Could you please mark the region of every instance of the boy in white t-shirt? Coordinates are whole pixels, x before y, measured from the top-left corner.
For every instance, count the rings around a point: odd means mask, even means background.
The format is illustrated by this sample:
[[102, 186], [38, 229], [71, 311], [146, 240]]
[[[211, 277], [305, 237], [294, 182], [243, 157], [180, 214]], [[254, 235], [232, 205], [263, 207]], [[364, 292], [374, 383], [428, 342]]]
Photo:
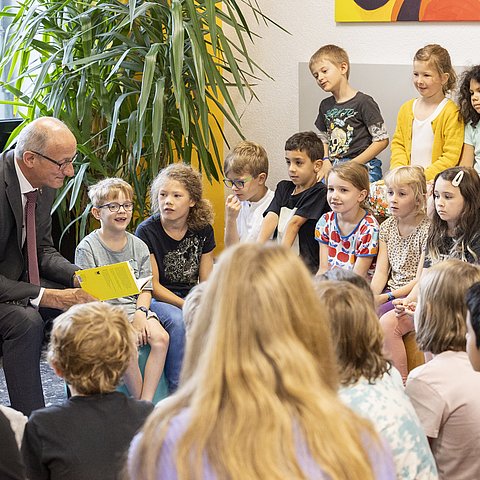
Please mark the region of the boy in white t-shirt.
[[265, 149], [259, 144], [249, 141], [243, 141], [236, 145], [234, 149], [228, 153], [224, 163], [224, 171], [225, 177], [224, 184], [234, 192], [228, 196], [226, 200], [225, 233], [224, 241], [226, 248], [239, 242], [256, 241], [262, 224], [264, 211], [268, 208], [275, 194], [265, 184], [268, 173], [268, 158]]

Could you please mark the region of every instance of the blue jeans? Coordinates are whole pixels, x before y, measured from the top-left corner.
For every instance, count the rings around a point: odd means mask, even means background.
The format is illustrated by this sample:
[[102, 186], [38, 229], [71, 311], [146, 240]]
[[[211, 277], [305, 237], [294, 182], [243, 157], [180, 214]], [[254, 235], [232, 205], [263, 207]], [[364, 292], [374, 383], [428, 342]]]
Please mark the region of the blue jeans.
[[157, 314], [160, 322], [169, 335], [169, 344], [168, 351], [166, 356], [164, 372], [167, 379], [170, 393], [173, 393], [178, 387], [179, 383], [179, 379], [183, 361], [185, 346], [185, 328], [183, 318], [182, 310], [174, 305], [152, 299], [150, 309]]
[[[369, 179], [370, 183], [376, 182], [382, 178], [382, 164], [381, 160], [377, 158], [374, 158], [366, 163], [365, 166], [367, 167], [369, 175]], [[338, 164], [343, 163], [350, 160], [350, 158], [342, 158], [334, 161], [334, 165]]]

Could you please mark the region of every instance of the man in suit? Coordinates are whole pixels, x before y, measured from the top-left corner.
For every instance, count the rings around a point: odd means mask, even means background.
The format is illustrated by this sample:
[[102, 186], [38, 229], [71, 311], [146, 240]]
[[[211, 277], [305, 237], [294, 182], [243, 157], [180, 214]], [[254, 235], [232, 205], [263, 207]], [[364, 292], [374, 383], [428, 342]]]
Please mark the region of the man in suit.
[[[74, 273], [77, 268], [65, 259], [54, 247], [51, 232], [51, 209], [57, 188], [62, 186], [65, 178], [74, 176], [73, 161], [76, 155], [76, 139], [64, 123], [52, 117], [42, 117], [30, 123], [18, 136], [16, 148], [0, 154], [0, 339], [3, 355], [3, 366], [12, 407], [28, 415], [33, 410], [44, 406], [44, 400], [39, 365], [42, 342], [44, 337], [44, 322], [41, 315], [43, 308], [65, 310], [75, 304], [94, 300], [79, 288]], [[36, 191], [35, 221], [37, 262], [39, 271], [36, 276], [29, 271], [27, 255], [27, 225], [25, 209], [27, 193]], [[40, 280], [31, 280], [39, 276]]]

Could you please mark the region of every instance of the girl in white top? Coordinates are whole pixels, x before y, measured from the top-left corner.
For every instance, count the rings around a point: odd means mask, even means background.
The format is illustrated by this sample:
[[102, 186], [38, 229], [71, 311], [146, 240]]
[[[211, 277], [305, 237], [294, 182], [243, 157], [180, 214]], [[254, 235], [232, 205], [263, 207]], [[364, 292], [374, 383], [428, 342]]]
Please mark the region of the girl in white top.
[[410, 372], [407, 380], [406, 389], [429, 440], [432, 451], [436, 461], [440, 480], [468, 480], [480, 478], [480, 457], [479, 453], [480, 437], [480, 373], [474, 371], [469, 361], [466, 351], [466, 322], [467, 310], [465, 296], [469, 287], [480, 280], [480, 268], [453, 258], [437, 264], [426, 271], [420, 280], [418, 301], [414, 316], [419, 348], [434, 355], [432, 360]]
[[413, 83], [421, 97], [410, 100], [402, 105], [398, 114], [396, 130], [392, 140], [390, 169], [406, 165], [417, 165], [424, 168], [427, 182], [433, 181], [435, 175], [448, 168], [457, 165], [462, 151], [464, 130], [462, 122], [458, 114], [458, 108], [452, 100], [446, 98], [446, 94], [456, 87], [456, 74], [452, 66], [450, 57], [447, 50], [436, 44], [424, 46], [416, 52], [413, 64]]

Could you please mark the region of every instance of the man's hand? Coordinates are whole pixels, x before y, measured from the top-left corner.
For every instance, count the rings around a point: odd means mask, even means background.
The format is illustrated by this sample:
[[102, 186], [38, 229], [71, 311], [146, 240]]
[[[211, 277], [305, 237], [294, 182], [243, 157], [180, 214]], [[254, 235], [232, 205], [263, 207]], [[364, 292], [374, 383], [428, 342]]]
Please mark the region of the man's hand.
[[240, 200], [234, 195], [232, 194], [227, 197], [226, 202], [226, 214], [227, 220], [236, 220], [240, 211], [241, 207], [241, 203]]
[[50, 289], [46, 288], [40, 302], [40, 307], [52, 308], [62, 310], [68, 310], [72, 305], [87, 303], [99, 300], [87, 293], [82, 288], [71, 288], [62, 290], [60, 289]]

